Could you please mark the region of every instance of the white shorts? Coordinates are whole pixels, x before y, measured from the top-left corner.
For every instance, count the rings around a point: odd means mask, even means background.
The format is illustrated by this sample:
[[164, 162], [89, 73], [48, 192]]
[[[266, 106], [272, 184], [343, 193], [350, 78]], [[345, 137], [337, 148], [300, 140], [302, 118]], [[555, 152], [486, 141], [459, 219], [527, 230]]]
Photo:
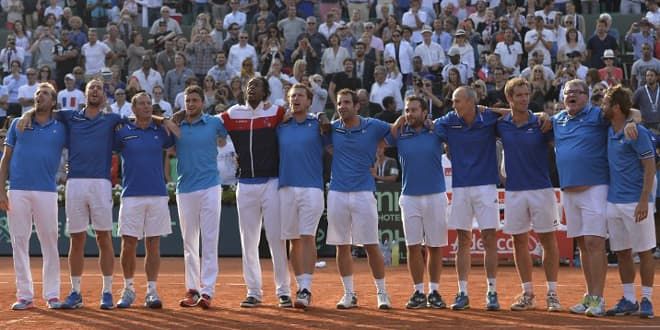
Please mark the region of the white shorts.
[[407, 246], [423, 244], [430, 247], [442, 247], [448, 245], [447, 220], [447, 198], [446, 193], [437, 193], [418, 196], [413, 196], [401, 195], [399, 199], [399, 203], [401, 210], [405, 240]]
[[489, 229], [499, 229], [499, 214], [498, 195], [496, 185], [480, 185], [482, 186], [462, 187], [454, 187], [452, 193], [452, 201], [449, 209], [450, 215], [448, 223], [450, 228], [468, 231], [472, 231], [473, 227], [473, 219], [476, 219], [480, 230]]
[[299, 239], [301, 235], [315, 236], [319, 222], [324, 210], [324, 194], [322, 190], [317, 188], [303, 187], [283, 187], [278, 190], [280, 203], [281, 225], [281, 239], [285, 240], [294, 239]]
[[606, 214], [608, 185], [598, 185], [587, 188], [589, 189], [579, 192], [562, 192], [562, 201], [566, 219], [567, 233], [567, 237], [594, 236], [607, 237], [607, 225]]
[[65, 196], [65, 206], [67, 218], [67, 227], [69, 233], [78, 233], [87, 231], [90, 223], [95, 231], [109, 231], [113, 229], [113, 221], [112, 210], [113, 204], [111, 182], [105, 179], [75, 178], [67, 180]]
[[610, 247], [612, 251], [621, 251], [630, 249], [634, 252], [641, 252], [650, 250], [656, 246], [654, 216], [652, 211], [654, 207], [654, 203], [649, 203], [649, 211], [646, 219], [640, 222], [635, 222], [634, 214], [637, 203], [615, 204], [611, 203], [607, 203], [607, 227], [609, 234]]
[[557, 212], [555, 192], [553, 188], [519, 191], [506, 191], [505, 202], [504, 222], [503, 231], [508, 234], [515, 235], [530, 232], [528, 231], [533, 230], [537, 233], [545, 233], [555, 231], [559, 224], [559, 220]]
[[171, 233], [171, 219], [168, 204], [169, 197], [165, 196], [142, 196], [138, 197], [125, 197], [121, 199], [121, 205], [119, 211], [119, 229], [118, 231], [120, 236], [129, 236], [141, 239], [144, 237], [151, 237], [167, 235]]
[[349, 192], [329, 191], [327, 203], [327, 218], [328, 224], [326, 244], [331, 245], [356, 245], [379, 244], [377, 203], [373, 192], [369, 191]]

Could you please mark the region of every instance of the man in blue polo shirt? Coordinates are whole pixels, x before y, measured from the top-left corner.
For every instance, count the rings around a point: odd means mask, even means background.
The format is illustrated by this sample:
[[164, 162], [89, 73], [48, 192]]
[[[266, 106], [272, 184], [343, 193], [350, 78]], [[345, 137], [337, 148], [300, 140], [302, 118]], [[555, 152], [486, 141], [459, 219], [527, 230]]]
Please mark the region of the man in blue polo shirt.
[[128, 308], [135, 301], [135, 291], [133, 280], [135, 270], [137, 241], [145, 237], [145, 270], [147, 277], [147, 292], [144, 305], [149, 308], [162, 308], [162, 303], [157, 293], [156, 284], [160, 262], [160, 236], [171, 234], [171, 226], [167, 191], [164, 180], [163, 151], [174, 144], [173, 136], [167, 134], [163, 127], [156, 125], [152, 120], [152, 111], [151, 98], [145, 91], [135, 95], [131, 101], [132, 109], [136, 119], [134, 123], [127, 123], [115, 133], [114, 146], [122, 155], [122, 184], [123, 188], [119, 216], [119, 234], [122, 238], [121, 253], [121, 261], [124, 278], [124, 287], [122, 291], [121, 298], [117, 304], [117, 308]]
[[333, 123], [331, 135], [333, 147], [332, 171], [327, 203], [327, 217], [328, 221], [327, 244], [337, 246], [337, 263], [344, 289], [344, 294], [336, 306], [339, 309], [348, 309], [357, 307], [357, 298], [353, 289], [353, 265], [350, 245], [363, 245], [369, 259], [369, 263], [377, 289], [377, 304], [379, 309], [391, 309], [391, 302], [386, 290], [383, 256], [379, 248], [378, 219], [376, 200], [374, 196], [375, 182], [369, 168], [373, 166], [377, 146], [390, 132], [390, 125], [377, 119], [360, 117], [357, 113], [359, 107], [357, 93], [348, 89], [342, 89], [337, 94], [337, 109], [340, 119]]
[[[655, 245], [655, 228], [653, 214], [653, 190], [655, 170], [655, 150], [651, 135], [647, 129], [640, 125], [636, 126], [639, 132], [637, 140], [631, 140], [623, 136], [623, 128], [629, 115], [632, 103], [630, 91], [619, 85], [607, 90], [602, 104], [605, 117], [610, 120], [612, 125], [609, 129], [607, 151], [610, 179], [610, 183], [607, 198], [607, 224], [611, 249], [616, 252], [623, 289], [623, 296], [615, 306], [606, 312], [607, 315], [627, 315], [639, 312], [640, 318], [653, 318], [654, 314], [651, 301], [653, 291], [655, 264], [653, 249]], [[635, 270], [632, 253], [638, 253], [640, 260], [640, 269], [642, 298], [640, 303], [637, 302], [635, 291]]]
[[547, 293], [546, 298], [547, 310], [553, 312], [560, 311], [561, 307], [557, 294], [557, 279], [559, 263], [558, 247], [555, 233], [558, 222], [555, 194], [549, 176], [548, 147], [552, 140], [552, 133], [542, 133], [537, 116], [528, 110], [530, 95], [530, 84], [524, 78], [515, 78], [507, 82], [504, 92], [512, 111], [499, 120], [497, 126], [498, 132], [504, 147], [504, 158], [506, 173], [506, 188], [504, 232], [513, 236], [515, 261], [522, 284], [522, 292], [511, 306], [514, 311], [532, 310], [536, 307], [532, 279], [532, 262], [529, 250], [529, 232], [532, 228], [539, 236], [543, 249], [543, 261], [547, 282]]
[[[180, 137], [176, 139], [177, 163], [177, 204], [184, 246], [186, 296], [180, 302], [180, 306], [185, 307], [199, 306], [205, 309], [210, 308], [212, 296], [214, 296], [218, 270], [218, 246], [222, 189], [220, 185], [217, 167], [217, 143], [223, 144], [228, 132], [218, 118], [203, 113], [204, 91], [198, 86], [190, 86], [184, 90], [185, 108], [185, 118], [180, 124], [181, 130]], [[202, 242], [201, 266], [199, 256], [200, 234]]]
[[301, 84], [294, 84], [288, 93], [290, 107], [293, 114], [291, 119], [279, 125], [278, 129], [279, 157], [280, 161], [279, 172], [279, 196], [282, 227], [281, 236], [283, 240], [290, 240], [290, 262], [296, 278], [298, 289], [294, 303], [295, 308], [305, 308], [309, 306], [311, 301], [311, 285], [316, 259], [316, 232], [320, 218], [324, 210], [323, 167], [324, 138], [320, 135], [320, 125], [318, 119], [308, 113], [313, 97], [311, 89]]
[[[442, 247], [448, 244], [446, 215], [447, 203], [442, 163], [442, 140], [423, 125], [428, 115], [428, 102], [418, 96], [410, 96], [405, 101], [405, 117], [406, 124], [401, 132], [397, 131], [401, 120], [394, 124], [395, 134], [388, 138], [388, 143], [396, 146], [403, 173], [402, 182], [402, 194], [399, 199], [407, 248], [408, 265], [414, 286], [414, 291], [406, 306], [408, 309], [424, 308], [428, 306], [432, 308], [447, 308], [438, 291], [442, 265]], [[425, 263], [422, 243], [426, 248], [428, 259], [429, 285], [428, 298], [424, 292], [424, 279]]]
[[453, 101], [455, 110], [435, 121], [435, 133], [449, 145], [453, 172], [452, 181], [453, 193], [450, 208], [449, 227], [457, 230], [458, 248], [456, 255], [456, 265], [459, 281], [459, 291], [451, 308], [455, 310], [469, 309], [468, 286], [468, 276], [471, 265], [470, 256], [473, 225], [473, 218], [476, 218], [484, 244], [484, 263], [486, 271], [488, 288], [486, 306], [487, 310], [500, 310], [496, 289], [497, 258], [496, 231], [499, 227], [499, 212], [496, 185], [499, 181], [497, 167], [495, 139], [498, 114], [488, 109], [482, 112], [476, 108], [477, 95], [475, 91], [468, 87], [460, 87], [453, 93]]
[[43, 296], [49, 308], [61, 308], [59, 299], [60, 287], [60, 267], [58, 245], [59, 229], [56, 184], [55, 176], [59, 167], [61, 153], [66, 141], [66, 128], [62, 123], [54, 119], [52, 111], [56, 107], [57, 95], [52, 85], [45, 83], [38, 86], [35, 95], [35, 112], [32, 128], [21, 132], [16, 129], [18, 120], [13, 121], [7, 135], [2, 159], [0, 163], [0, 182], [6, 182], [9, 177], [9, 194], [5, 189], [4, 184], [0, 185], [0, 209], [7, 211], [7, 219], [10, 232], [17, 291], [17, 301], [10, 307], [14, 310], [32, 309], [34, 293], [29, 257], [29, 241], [34, 223], [41, 248], [43, 259]]

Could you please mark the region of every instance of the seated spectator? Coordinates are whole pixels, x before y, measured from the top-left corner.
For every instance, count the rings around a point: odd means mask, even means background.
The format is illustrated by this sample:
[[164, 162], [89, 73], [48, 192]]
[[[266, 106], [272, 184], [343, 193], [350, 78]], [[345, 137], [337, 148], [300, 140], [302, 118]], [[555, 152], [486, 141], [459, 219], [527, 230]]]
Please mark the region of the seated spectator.
[[390, 123], [394, 123], [399, 116], [396, 110], [396, 102], [393, 96], [388, 96], [382, 99], [383, 110], [378, 113], [374, 115], [374, 118]]
[[85, 96], [83, 92], [75, 87], [75, 79], [74, 75], [69, 73], [65, 76], [64, 81], [65, 88], [58, 92], [57, 100], [59, 110], [81, 110], [86, 102]]
[[608, 86], [614, 86], [620, 83], [623, 79], [623, 70], [620, 68], [614, 65], [616, 57], [613, 50], [608, 49], [604, 51], [603, 60], [606, 66], [598, 70], [600, 79], [606, 82]]
[[134, 117], [131, 107], [131, 103], [127, 101], [127, 94], [125, 90], [121, 89], [117, 89], [114, 94], [115, 98], [115, 102], [109, 106], [112, 113], [120, 114], [122, 117]]
[[160, 9], [161, 17], [155, 20], [151, 26], [149, 32], [152, 36], [158, 33], [158, 29], [161, 21], [164, 21], [166, 25], [166, 31], [176, 33], [177, 35], [181, 35], [182, 31], [178, 22], [170, 17], [170, 13], [171, 9], [166, 6], [164, 6]]
[[384, 109], [383, 100], [386, 96], [391, 96], [395, 99], [396, 105], [396, 110], [399, 111], [403, 110], [403, 102], [401, 93], [399, 87], [395, 83], [390, 80], [386, 80], [386, 68], [382, 66], [377, 66], [374, 71], [374, 75], [375, 81], [371, 88], [370, 97], [370, 102], [380, 104], [382, 109]]
[[173, 115], [172, 106], [170, 103], [163, 99], [164, 95], [164, 88], [159, 85], [155, 85], [152, 91], [153, 98], [152, 101], [153, 106], [158, 105], [162, 111], [164, 116], [169, 118]]

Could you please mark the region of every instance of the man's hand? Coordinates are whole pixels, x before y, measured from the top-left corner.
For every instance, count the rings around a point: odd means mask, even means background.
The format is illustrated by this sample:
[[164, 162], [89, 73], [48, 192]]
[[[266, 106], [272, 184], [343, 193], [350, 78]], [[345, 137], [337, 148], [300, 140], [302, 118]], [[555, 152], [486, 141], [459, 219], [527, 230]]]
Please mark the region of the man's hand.
[[185, 118], [185, 112], [184, 110], [180, 110], [176, 112], [175, 112], [170, 119], [174, 124], [178, 125], [182, 124], [181, 123]]
[[547, 113], [543, 112], [541, 112], [536, 114], [538, 117], [538, 123], [540, 127], [542, 133], [546, 133], [552, 129], [552, 122], [550, 117]]
[[630, 122], [625, 125], [624, 130], [625, 137], [631, 140], [635, 140], [639, 137], [638, 136], [637, 124], [633, 122]]
[[331, 125], [330, 121], [328, 117], [324, 112], [320, 112], [318, 115], [317, 119], [319, 123], [320, 134], [323, 135], [329, 134], [331, 131]]
[[5, 211], [9, 211], [10, 209], [7, 192], [6, 193], [5, 189], [1, 189], [0, 192], [0, 209]]
[[286, 111], [283, 116], [282, 122], [288, 122], [293, 116], [293, 111]]
[[180, 138], [180, 134], [181, 132], [179, 126], [176, 124], [171, 120], [166, 119], [162, 121], [162, 126], [168, 135], [172, 135], [172, 134], [178, 138]]
[[31, 128], [32, 121], [34, 114], [35, 111], [33, 109], [23, 113], [17, 124], [17, 128], [19, 132], [23, 132], [26, 128]]
[[406, 116], [399, 116], [396, 120], [392, 125], [391, 130], [392, 135], [395, 136], [401, 131], [403, 127], [407, 122]]
[[[634, 218], [635, 216], [635, 222], [637, 223], [643, 221], [647, 218], [648, 214], [648, 202], [641, 198], [635, 209]], [[0, 209], [2, 206], [2, 201], [0, 198]]]

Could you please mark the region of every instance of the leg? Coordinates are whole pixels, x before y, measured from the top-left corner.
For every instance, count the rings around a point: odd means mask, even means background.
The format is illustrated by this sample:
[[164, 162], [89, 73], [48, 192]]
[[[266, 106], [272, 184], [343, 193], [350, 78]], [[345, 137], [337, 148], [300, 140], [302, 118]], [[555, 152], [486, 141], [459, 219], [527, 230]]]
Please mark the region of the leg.
[[383, 256], [378, 245], [379, 244], [366, 244], [364, 246], [367, 256], [369, 264], [372, 274], [375, 279], [385, 279], [385, 272]]
[[42, 271], [43, 285], [43, 298], [47, 301], [53, 298], [59, 298], [60, 286], [60, 262], [57, 242], [59, 234], [57, 215], [57, 194], [50, 192], [32, 192], [34, 204], [33, 215], [35, 227], [40, 244], [43, 258], [43, 267]]
[[191, 193], [178, 194], [177, 197], [178, 210], [184, 250], [185, 276], [185, 284], [187, 290], [199, 291], [200, 287], [200, 268], [199, 247], [200, 225], [199, 212], [201, 205], [199, 194], [195, 192]]
[[301, 235], [302, 255], [302, 267], [303, 273], [308, 274], [313, 274], [315, 269], [315, 263], [317, 259], [316, 237], [311, 235]]
[[99, 249], [99, 265], [101, 269], [103, 276], [113, 276], [114, 260], [114, 248], [113, 250], [111, 231], [96, 231], [96, 237], [97, 245]]
[[528, 246], [529, 238], [529, 233], [523, 233], [521, 234], [513, 235], [514, 251], [514, 257], [515, 263], [519, 276], [521, 283], [527, 283], [532, 282], [532, 260], [530, 255]]
[[457, 229], [457, 234], [459, 243], [456, 255], [456, 269], [458, 276], [459, 281], [463, 281], [467, 282], [471, 265], [471, 257], [470, 253], [472, 241], [472, 234], [470, 231]]
[[483, 229], [481, 233], [484, 244], [485, 250], [484, 261], [486, 273], [488, 278], [496, 278], [497, 274], [497, 260], [498, 256], [497, 252], [496, 229]]
[[557, 282], [558, 277], [559, 263], [559, 254], [558, 245], [556, 237], [556, 233], [554, 231], [546, 233], [539, 233], [539, 237], [543, 248], [543, 264], [547, 282]]
[[123, 274], [124, 279], [133, 279], [135, 271], [136, 263], [136, 250], [138, 239], [134, 237], [123, 235], [122, 240], [120, 258]]
[[271, 179], [265, 184], [264, 193], [261, 197], [261, 203], [263, 211], [264, 227], [270, 251], [273, 264], [274, 278], [277, 296], [291, 296], [290, 279], [286, 249], [286, 241], [282, 239], [282, 224], [280, 214], [280, 204], [278, 190], [279, 181], [276, 179]]
[[203, 192], [202, 201], [200, 212], [200, 224], [202, 244], [201, 281], [201, 288], [200, 293], [213, 297], [215, 291], [215, 287], [218, 271], [218, 246], [220, 222], [221, 196], [222, 190], [220, 185], [209, 188]]
[[655, 265], [655, 261], [652, 253], [652, 249], [647, 251], [641, 252], [638, 253], [640, 258], [640, 271], [641, 283], [643, 287], [653, 287], [654, 283]]
[[585, 242], [585, 236], [581, 236], [576, 238], [580, 252], [580, 258], [582, 265], [582, 269], [585, 280], [586, 289], [586, 293], [590, 295], [592, 294], [592, 289], [593, 285], [591, 281], [592, 275], [591, 275], [593, 270], [591, 262], [590, 253], [587, 248]]
[[145, 257], [144, 264], [147, 281], [152, 282], [157, 281], [160, 265], [160, 236], [153, 237], [146, 237], [145, 242]]
[[87, 232], [80, 232], [78, 233], [70, 233], [70, 246], [68, 255], [68, 259], [70, 274], [73, 277], [81, 277], [83, 273], [84, 263], [84, 248], [87, 235]]
[[[408, 269], [412, 278], [414, 284], [416, 285], [424, 282], [424, 273], [425, 267], [424, 262], [424, 258], [422, 254], [422, 246], [418, 244], [414, 245], [407, 246], [408, 262]], [[429, 265], [431, 262], [431, 258], [429, 258]], [[436, 282], [438, 281], [429, 280], [432, 282]]]
[[260, 203], [261, 185], [245, 184], [239, 183], [237, 191], [237, 203], [239, 219], [239, 224], [241, 240], [243, 276], [247, 287], [247, 295], [258, 299], [262, 299], [262, 294], [261, 269], [259, 259], [259, 253], [258, 249], [261, 232], [261, 226], [262, 212]]
[[34, 295], [33, 284], [30, 267], [29, 252], [29, 242], [32, 230], [32, 209], [28, 192], [12, 190], [8, 194], [10, 208], [7, 212], [7, 218], [12, 247], [14, 269], [16, 276], [16, 285], [17, 291], [16, 296], [17, 300], [23, 299], [27, 301], [32, 301]]
[[630, 248], [625, 250], [616, 252], [618, 263], [618, 268], [621, 281], [622, 284], [634, 283], [635, 279], [635, 267], [633, 261], [632, 251]]
[[592, 295], [595, 296], [602, 297], [604, 288], [607, 270], [607, 263], [605, 251], [605, 238], [598, 236], [589, 235], [584, 237], [584, 244], [587, 251], [589, 251], [588, 259], [593, 271], [590, 275], [592, 286], [590, 290]]
[[301, 239], [293, 239], [289, 240], [290, 244], [290, 250], [289, 257], [292, 269], [296, 277], [301, 275], [304, 273], [303, 268], [303, 257], [304, 249], [303, 244]]
[[339, 273], [341, 277], [353, 276], [353, 265], [351, 251], [351, 245], [338, 245], [336, 248], [336, 260]]

